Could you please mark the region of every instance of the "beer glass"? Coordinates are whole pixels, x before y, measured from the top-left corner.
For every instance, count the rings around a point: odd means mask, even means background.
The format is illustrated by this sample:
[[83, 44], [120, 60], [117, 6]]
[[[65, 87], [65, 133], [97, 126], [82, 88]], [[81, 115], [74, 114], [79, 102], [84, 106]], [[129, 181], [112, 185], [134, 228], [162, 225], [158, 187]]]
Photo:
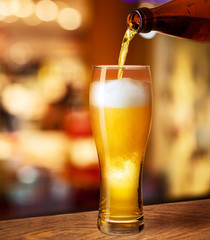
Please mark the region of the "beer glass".
[[[142, 180], [143, 160], [151, 125], [152, 104], [151, 83], [150, 66], [130, 66], [118, 67], [118, 65], [100, 65], [93, 67], [90, 89], [90, 109], [91, 123], [94, 136], [99, 159], [100, 173], [100, 196], [98, 222], [98, 227], [101, 232], [111, 235], [128, 235], [137, 233], [142, 229], [144, 224], [143, 213], [142, 190]], [[117, 79], [119, 69], [123, 70], [123, 78]]]

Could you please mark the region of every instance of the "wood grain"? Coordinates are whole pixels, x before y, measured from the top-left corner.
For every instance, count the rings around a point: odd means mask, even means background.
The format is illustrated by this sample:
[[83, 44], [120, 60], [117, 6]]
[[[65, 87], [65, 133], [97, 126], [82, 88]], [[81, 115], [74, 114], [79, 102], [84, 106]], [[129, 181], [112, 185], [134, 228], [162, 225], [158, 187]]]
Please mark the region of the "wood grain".
[[40, 217], [4, 221], [0, 221], [0, 240], [46, 240], [50, 239], [57, 240], [57, 239], [61, 240], [65, 239], [72, 240], [84, 240], [89, 239], [94, 240], [105, 239], [110, 240], [115, 239], [124, 240], [139, 239], [143, 240], [148, 239], [155, 239], [153, 240], [166, 239], [182, 239], [210, 240], [210, 199], [204, 200], [184, 202], [165, 204], [146, 206], [144, 207], [145, 223], [145, 228], [141, 233], [130, 236], [117, 237], [104, 235], [96, 228], [97, 212], [89, 212]]

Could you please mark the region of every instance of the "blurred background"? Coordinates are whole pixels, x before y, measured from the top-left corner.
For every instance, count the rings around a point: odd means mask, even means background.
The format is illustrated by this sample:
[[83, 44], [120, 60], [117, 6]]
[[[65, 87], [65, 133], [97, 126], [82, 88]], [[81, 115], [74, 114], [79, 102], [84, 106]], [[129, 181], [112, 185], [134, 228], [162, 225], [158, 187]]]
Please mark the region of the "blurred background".
[[[5, 219], [93, 210], [98, 209], [99, 191], [99, 173], [97, 155], [90, 127], [88, 104], [88, 91], [92, 65], [107, 64], [117, 64], [122, 39], [126, 29], [126, 18], [130, 9], [145, 6], [151, 7], [167, 1], [161, 0], [152, 1], [118, 0], [64, 0], [60, 1], [40, 0], [0, 0], [0, 219]], [[152, 32], [151, 34], [137, 35], [131, 43], [126, 64], [146, 64], [151, 66], [153, 85], [154, 104], [153, 113], [153, 125], [145, 159], [143, 185], [144, 205], [210, 197], [210, 44], [178, 39]]]

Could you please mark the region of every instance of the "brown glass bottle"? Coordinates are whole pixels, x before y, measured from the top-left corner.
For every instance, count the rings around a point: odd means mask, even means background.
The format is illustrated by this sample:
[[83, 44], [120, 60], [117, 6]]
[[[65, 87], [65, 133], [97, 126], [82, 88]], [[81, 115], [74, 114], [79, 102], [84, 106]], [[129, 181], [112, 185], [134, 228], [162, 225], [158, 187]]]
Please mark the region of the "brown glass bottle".
[[129, 14], [127, 19], [128, 27], [132, 28], [139, 32], [146, 33], [152, 31], [156, 31], [170, 35], [193, 40], [205, 42], [210, 42], [210, 0], [173, 0], [157, 7], [149, 9], [150, 8], [145, 8], [133, 9]]

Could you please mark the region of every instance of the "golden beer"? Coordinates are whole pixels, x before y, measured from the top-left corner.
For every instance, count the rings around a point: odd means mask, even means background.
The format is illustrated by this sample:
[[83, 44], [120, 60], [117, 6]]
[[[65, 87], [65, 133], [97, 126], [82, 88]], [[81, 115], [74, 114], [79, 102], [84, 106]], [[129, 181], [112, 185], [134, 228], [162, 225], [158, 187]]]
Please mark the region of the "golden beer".
[[118, 80], [110, 80], [103, 83], [94, 81], [91, 85], [90, 96], [90, 109], [92, 126], [97, 149], [99, 158], [101, 183], [100, 190], [100, 197], [98, 226], [101, 231], [105, 233], [118, 235], [125, 234], [132, 234], [139, 231], [139, 229], [143, 224], [143, 208], [141, 188], [141, 184], [143, 160], [145, 150], [149, 133], [151, 121], [151, 83], [148, 81], [138, 81], [127, 78]]
[[122, 68], [119, 68], [118, 73], [118, 79], [122, 78], [123, 74], [123, 69], [122, 67], [124, 66], [128, 52], [130, 42], [137, 33], [137, 31], [136, 30], [129, 27], [128, 27], [124, 35], [123, 40], [121, 46], [121, 48], [118, 60], [118, 66]]

